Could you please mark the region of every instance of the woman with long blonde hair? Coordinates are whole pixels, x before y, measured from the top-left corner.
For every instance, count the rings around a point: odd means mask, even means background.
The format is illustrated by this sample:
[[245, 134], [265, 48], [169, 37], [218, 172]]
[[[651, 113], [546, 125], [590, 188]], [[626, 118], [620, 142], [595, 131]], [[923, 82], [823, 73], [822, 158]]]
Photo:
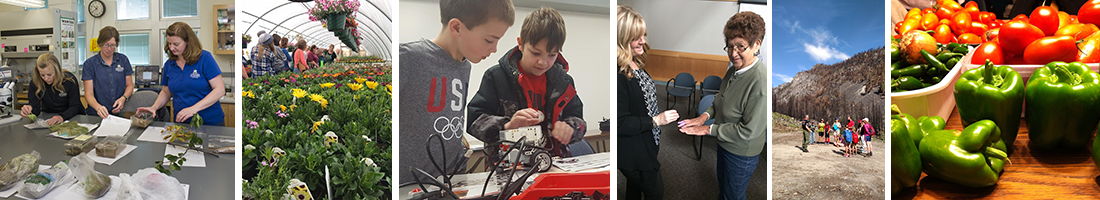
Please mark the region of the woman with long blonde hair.
[[646, 44], [646, 27], [641, 15], [628, 6], [619, 5], [617, 9], [617, 44], [618, 106], [617, 110], [619, 139], [618, 155], [619, 159], [618, 167], [627, 179], [626, 192], [626, 199], [642, 199], [643, 195], [648, 200], [663, 198], [663, 181], [659, 171], [660, 165], [658, 158], [660, 131], [659, 126], [668, 124], [673, 121], [677, 120], [679, 116], [677, 110], [658, 111], [655, 85], [649, 75], [644, 69], [646, 52], [649, 48]]
[[21, 108], [21, 116], [26, 117], [31, 114], [38, 115], [42, 112], [57, 113], [57, 115], [47, 119], [47, 124], [52, 125], [60, 123], [82, 113], [84, 108], [80, 100], [80, 91], [74, 75], [69, 71], [60, 69], [59, 59], [51, 53], [39, 55], [33, 71], [33, 76], [32, 83], [28, 91], [29, 104], [25, 105]]

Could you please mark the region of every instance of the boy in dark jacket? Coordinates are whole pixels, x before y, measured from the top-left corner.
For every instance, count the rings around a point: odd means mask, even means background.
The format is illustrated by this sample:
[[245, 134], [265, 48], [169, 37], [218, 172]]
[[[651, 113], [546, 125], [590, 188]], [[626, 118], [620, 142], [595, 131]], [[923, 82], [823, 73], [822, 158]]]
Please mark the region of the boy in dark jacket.
[[[564, 43], [566, 32], [563, 19], [557, 11], [548, 7], [543, 7], [534, 11], [524, 20], [517, 46], [509, 51], [499, 60], [499, 64], [490, 68], [484, 73], [479, 90], [468, 104], [468, 131], [471, 135], [488, 144], [499, 142], [499, 131], [531, 126], [540, 126], [546, 138], [544, 147], [554, 156], [571, 157], [567, 145], [582, 140], [587, 126], [583, 119], [581, 99], [576, 95], [573, 78], [567, 74], [569, 65], [559, 53]], [[498, 146], [487, 145], [488, 152], [494, 152]]]

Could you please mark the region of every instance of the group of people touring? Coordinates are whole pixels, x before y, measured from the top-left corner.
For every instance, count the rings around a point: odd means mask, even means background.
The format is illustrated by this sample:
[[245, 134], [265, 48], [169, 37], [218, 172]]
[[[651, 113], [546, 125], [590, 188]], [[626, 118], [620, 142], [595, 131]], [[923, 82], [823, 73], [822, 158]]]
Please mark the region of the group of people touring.
[[802, 152], [809, 152], [808, 145], [817, 144], [830, 144], [834, 146], [842, 148], [843, 156], [850, 157], [855, 154], [863, 154], [867, 156], [873, 155], [872, 150], [871, 139], [876, 133], [868, 118], [864, 118], [858, 121], [858, 127], [855, 120], [848, 116], [846, 125], [842, 125], [839, 118], [835, 118], [831, 125], [824, 119], [820, 119], [815, 122], [807, 114], [801, 122], [801, 127], [803, 131], [803, 137]]
[[278, 34], [270, 34], [265, 31], [261, 31], [257, 34], [258, 44], [252, 47], [246, 59], [250, 64], [246, 71], [245, 78], [250, 77], [273, 75], [282, 72], [288, 71], [298, 73], [310, 69], [322, 67], [327, 63], [332, 63], [336, 61], [341, 49], [337, 49], [335, 45], [330, 44], [327, 49], [323, 48], [319, 48], [316, 44], [310, 45], [303, 39], [298, 39], [294, 44], [289, 44], [290, 39]]

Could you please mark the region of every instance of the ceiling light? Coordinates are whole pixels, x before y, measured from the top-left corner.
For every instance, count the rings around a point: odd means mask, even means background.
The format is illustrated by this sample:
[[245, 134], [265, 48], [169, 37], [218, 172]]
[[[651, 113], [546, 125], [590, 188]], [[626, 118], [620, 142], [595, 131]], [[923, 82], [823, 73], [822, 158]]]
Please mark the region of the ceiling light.
[[0, 0], [0, 3], [8, 4], [17, 6], [33, 8], [37, 8], [44, 7], [45, 5], [43, 1], [44, 0]]

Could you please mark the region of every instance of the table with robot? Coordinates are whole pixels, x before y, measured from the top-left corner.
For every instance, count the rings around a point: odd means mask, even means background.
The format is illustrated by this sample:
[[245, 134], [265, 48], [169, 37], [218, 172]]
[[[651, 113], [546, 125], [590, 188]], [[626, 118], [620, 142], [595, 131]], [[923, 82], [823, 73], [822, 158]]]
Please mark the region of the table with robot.
[[[552, 199], [604, 199], [609, 192], [610, 184], [610, 153], [607, 147], [609, 135], [606, 131], [591, 130], [585, 135], [585, 139], [577, 143], [586, 143], [578, 147], [574, 144], [568, 145], [575, 151], [585, 151], [584, 155], [576, 155], [567, 158], [551, 157], [548, 149], [542, 148], [545, 143], [550, 142], [549, 136], [544, 135], [540, 128], [535, 126], [501, 131], [499, 143], [487, 144], [469, 135], [464, 135], [469, 146], [467, 156], [458, 159], [466, 165], [467, 171], [436, 177], [433, 182], [425, 182], [403, 186], [398, 189], [399, 199], [540, 199], [537, 197], [552, 197]], [[502, 147], [489, 153], [484, 146], [491, 145]], [[591, 150], [575, 150], [575, 148], [591, 148]], [[428, 173], [415, 173], [426, 177]], [[425, 171], [437, 169], [419, 169]]]

